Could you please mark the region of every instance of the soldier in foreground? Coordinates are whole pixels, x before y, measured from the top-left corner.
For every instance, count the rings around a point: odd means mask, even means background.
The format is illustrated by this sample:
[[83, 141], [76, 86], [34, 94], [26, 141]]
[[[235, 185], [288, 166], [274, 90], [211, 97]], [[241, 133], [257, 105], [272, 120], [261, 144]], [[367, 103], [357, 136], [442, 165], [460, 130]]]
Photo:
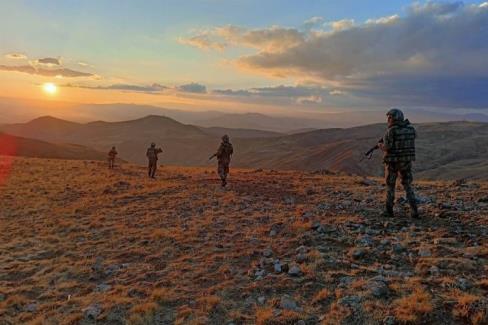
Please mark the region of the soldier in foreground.
[[222, 142], [216, 153], [209, 158], [210, 161], [213, 157], [217, 157], [218, 161], [218, 169], [217, 171], [221, 179], [222, 183], [222, 187], [225, 187], [227, 183], [226, 179], [229, 172], [229, 167], [231, 159], [233, 152], [233, 147], [229, 140], [228, 134], [222, 137]]
[[108, 155], [109, 169], [113, 169], [114, 168], [114, 164], [116, 157], [118, 153], [116, 150], [115, 146], [113, 146], [109, 152]]
[[163, 152], [161, 148], [156, 148], [156, 144], [151, 142], [151, 146], [147, 149], [146, 155], [148, 159], [148, 176], [151, 178], [155, 178], [156, 169], [157, 169], [158, 154]]
[[395, 189], [397, 176], [399, 175], [403, 186], [410, 206], [411, 218], [419, 218], [417, 204], [414, 192], [412, 188], [413, 175], [412, 174], [412, 162], [415, 161], [415, 144], [416, 132], [414, 128], [407, 119], [404, 119], [404, 115], [402, 111], [394, 108], [387, 112], [387, 116], [388, 128], [382, 140], [378, 143], [378, 147], [384, 152], [385, 178], [387, 189], [385, 209], [383, 215], [387, 217], [393, 217], [393, 208], [395, 196]]

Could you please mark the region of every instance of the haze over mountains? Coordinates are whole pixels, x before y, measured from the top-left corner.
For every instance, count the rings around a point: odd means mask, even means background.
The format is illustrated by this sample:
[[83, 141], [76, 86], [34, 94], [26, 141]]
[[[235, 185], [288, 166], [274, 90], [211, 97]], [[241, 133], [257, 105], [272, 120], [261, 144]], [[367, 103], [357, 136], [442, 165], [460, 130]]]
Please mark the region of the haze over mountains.
[[[218, 111], [194, 111], [165, 108], [147, 105], [125, 104], [77, 104], [51, 101], [23, 100], [8, 98], [0, 98], [0, 123], [24, 123], [47, 113], [62, 119], [84, 123], [102, 120], [112, 122], [138, 119], [143, 116], [154, 115], [162, 115], [176, 120], [182, 123], [196, 125], [204, 127], [219, 127], [249, 129], [287, 133], [295, 133], [306, 130], [340, 127], [344, 128], [376, 123], [383, 123], [385, 119], [385, 108], [366, 111], [348, 111], [331, 113], [316, 111], [309, 111], [293, 115], [286, 113], [279, 115], [262, 114], [257, 112], [233, 113]], [[482, 109], [477, 113], [445, 113], [441, 111], [432, 111], [420, 109], [404, 109], [407, 116], [413, 121], [420, 123], [459, 121], [488, 122], [488, 117]]]
[[[220, 136], [225, 133], [229, 134], [235, 147], [232, 165], [237, 167], [279, 169], [291, 169], [312, 171], [324, 169], [361, 175], [374, 175], [378, 176], [382, 174], [381, 153], [376, 153], [373, 160], [360, 162], [362, 153], [374, 145], [384, 132], [385, 124], [375, 124], [351, 128], [338, 128], [309, 131], [290, 135], [273, 132], [248, 129], [210, 128], [184, 124], [167, 117], [153, 115], [134, 120], [121, 122], [103, 122], [77, 123], [49, 117], [41, 117], [26, 123], [3, 125], [2, 131], [13, 135], [56, 143], [70, 143], [90, 147], [97, 151], [107, 152], [112, 145], [116, 145], [122, 159], [132, 162], [146, 164], [145, 151], [150, 142], [155, 142], [164, 149], [160, 162], [164, 164], [187, 166], [209, 166], [208, 157], [214, 153], [220, 142]], [[417, 142], [418, 160], [415, 166], [417, 177], [434, 179], [475, 178], [488, 179], [488, 147], [488, 124], [472, 122], [421, 123], [417, 125], [419, 137]]]

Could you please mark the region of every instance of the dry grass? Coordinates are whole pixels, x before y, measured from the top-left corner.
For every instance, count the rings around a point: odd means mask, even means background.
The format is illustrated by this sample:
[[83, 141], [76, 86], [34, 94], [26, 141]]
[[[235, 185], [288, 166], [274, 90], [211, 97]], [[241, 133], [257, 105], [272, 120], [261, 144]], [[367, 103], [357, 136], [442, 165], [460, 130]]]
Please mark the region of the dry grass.
[[415, 291], [409, 295], [398, 299], [394, 301], [394, 314], [397, 319], [402, 322], [410, 322], [414, 323], [419, 321], [423, 316], [430, 313], [433, 309], [432, 296], [422, 289], [415, 289]]
[[[391, 312], [402, 322], [417, 322], [446, 317], [441, 308], [449, 302], [453, 308], [448, 320], [482, 324], [486, 316], [481, 313], [488, 289], [486, 258], [488, 245], [480, 230], [480, 225], [486, 226], [483, 207], [476, 207], [480, 212], [465, 214], [462, 219], [445, 221], [431, 217], [438, 212], [436, 204], [425, 207], [428, 218], [415, 223], [418, 230], [410, 230], [411, 222], [403, 217], [388, 221], [391, 226], [385, 227], [385, 220], [378, 216], [384, 194], [381, 186], [359, 185], [361, 178], [296, 172], [232, 170], [228, 189], [221, 190], [214, 169], [167, 167], [161, 169], [157, 180], [147, 180], [144, 167], [128, 165], [110, 172], [103, 163], [31, 159], [16, 159], [5, 183], [0, 189], [0, 318], [8, 324], [75, 324], [86, 321], [85, 308], [98, 304], [101, 309], [96, 321], [101, 324], [115, 318], [134, 324], [149, 324], [162, 317], [170, 324], [224, 324], [232, 321], [239, 324], [294, 324], [300, 320], [337, 324], [344, 320], [361, 323], [367, 316], [378, 322]], [[465, 202], [474, 206], [478, 197], [488, 196], [488, 184], [452, 192], [449, 183], [420, 182], [416, 184], [424, 196], [435, 196], [440, 201]], [[402, 242], [410, 253], [442, 236], [452, 238], [457, 226], [472, 237], [457, 237], [457, 243], [436, 246], [430, 259], [393, 254], [388, 246], [383, 255], [374, 253], [381, 239]], [[262, 261], [264, 248], [273, 250], [272, 260], [278, 259], [284, 264], [300, 266], [303, 276], [297, 277], [274, 273], [273, 264], [266, 266], [266, 276], [260, 280], [255, 275]], [[380, 274], [380, 269], [389, 272], [389, 296], [378, 299], [367, 295], [369, 279]], [[374, 245], [366, 248], [367, 256], [353, 260], [348, 253], [357, 247], [356, 241], [371, 227]], [[470, 292], [453, 296], [456, 279], [467, 274], [475, 286]], [[299, 312], [283, 310], [280, 306], [281, 295], [291, 294], [304, 310]], [[362, 312], [356, 313], [346, 306], [338, 304], [338, 300], [350, 296], [358, 296], [364, 299], [358, 305]], [[303, 245], [309, 248], [306, 259], [298, 264], [296, 249]], [[310, 229], [316, 220], [332, 230], [322, 234]], [[432, 265], [438, 267], [441, 275], [429, 278]], [[401, 271], [409, 271], [413, 276], [394, 275]], [[265, 304], [257, 303], [260, 296], [265, 297]], [[474, 235], [477, 245], [468, 242]], [[270, 229], [276, 229], [276, 235], [270, 236]], [[465, 253], [478, 256], [471, 260]]]

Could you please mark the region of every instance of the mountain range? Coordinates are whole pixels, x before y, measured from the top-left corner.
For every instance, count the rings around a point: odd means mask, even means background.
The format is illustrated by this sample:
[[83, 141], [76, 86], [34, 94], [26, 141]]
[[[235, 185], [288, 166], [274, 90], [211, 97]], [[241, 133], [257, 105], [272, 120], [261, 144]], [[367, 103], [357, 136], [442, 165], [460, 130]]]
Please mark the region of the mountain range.
[[[99, 152], [107, 152], [112, 145], [116, 145], [121, 158], [130, 162], [142, 164], [146, 163], [145, 150], [152, 141], [164, 149], [160, 162], [164, 164], [188, 166], [202, 166], [209, 165], [207, 158], [216, 151], [223, 133], [229, 134], [236, 150], [231, 164], [236, 167], [278, 169], [291, 169], [311, 171], [324, 170], [362, 175], [382, 175], [381, 156], [379, 152], [370, 160], [361, 160], [363, 152], [370, 148], [384, 134], [385, 124], [374, 124], [350, 128], [336, 128], [316, 130], [293, 134], [286, 134], [248, 129], [208, 128], [180, 123], [168, 117], [152, 115], [139, 119], [121, 122], [103, 122], [77, 123], [51, 117], [41, 117], [26, 123], [2, 125], [1, 130], [12, 135], [60, 144], [70, 143], [87, 147]], [[416, 125], [419, 136], [417, 143], [418, 158], [415, 165], [416, 175], [422, 178], [435, 179], [474, 178], [488, 178], [488, 124], [477, 122], [446, 122], [442, 123], [428, 123]]]

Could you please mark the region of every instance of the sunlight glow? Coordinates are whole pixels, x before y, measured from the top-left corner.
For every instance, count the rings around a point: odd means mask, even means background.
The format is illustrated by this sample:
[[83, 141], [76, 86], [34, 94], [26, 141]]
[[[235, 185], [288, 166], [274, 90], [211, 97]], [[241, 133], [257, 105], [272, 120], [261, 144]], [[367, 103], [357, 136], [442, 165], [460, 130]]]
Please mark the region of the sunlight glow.
[[57, 93], [57, 86], [53, 83], [44, 83], [42, 87], [44, 92], [50, 95], [53, 95]]

